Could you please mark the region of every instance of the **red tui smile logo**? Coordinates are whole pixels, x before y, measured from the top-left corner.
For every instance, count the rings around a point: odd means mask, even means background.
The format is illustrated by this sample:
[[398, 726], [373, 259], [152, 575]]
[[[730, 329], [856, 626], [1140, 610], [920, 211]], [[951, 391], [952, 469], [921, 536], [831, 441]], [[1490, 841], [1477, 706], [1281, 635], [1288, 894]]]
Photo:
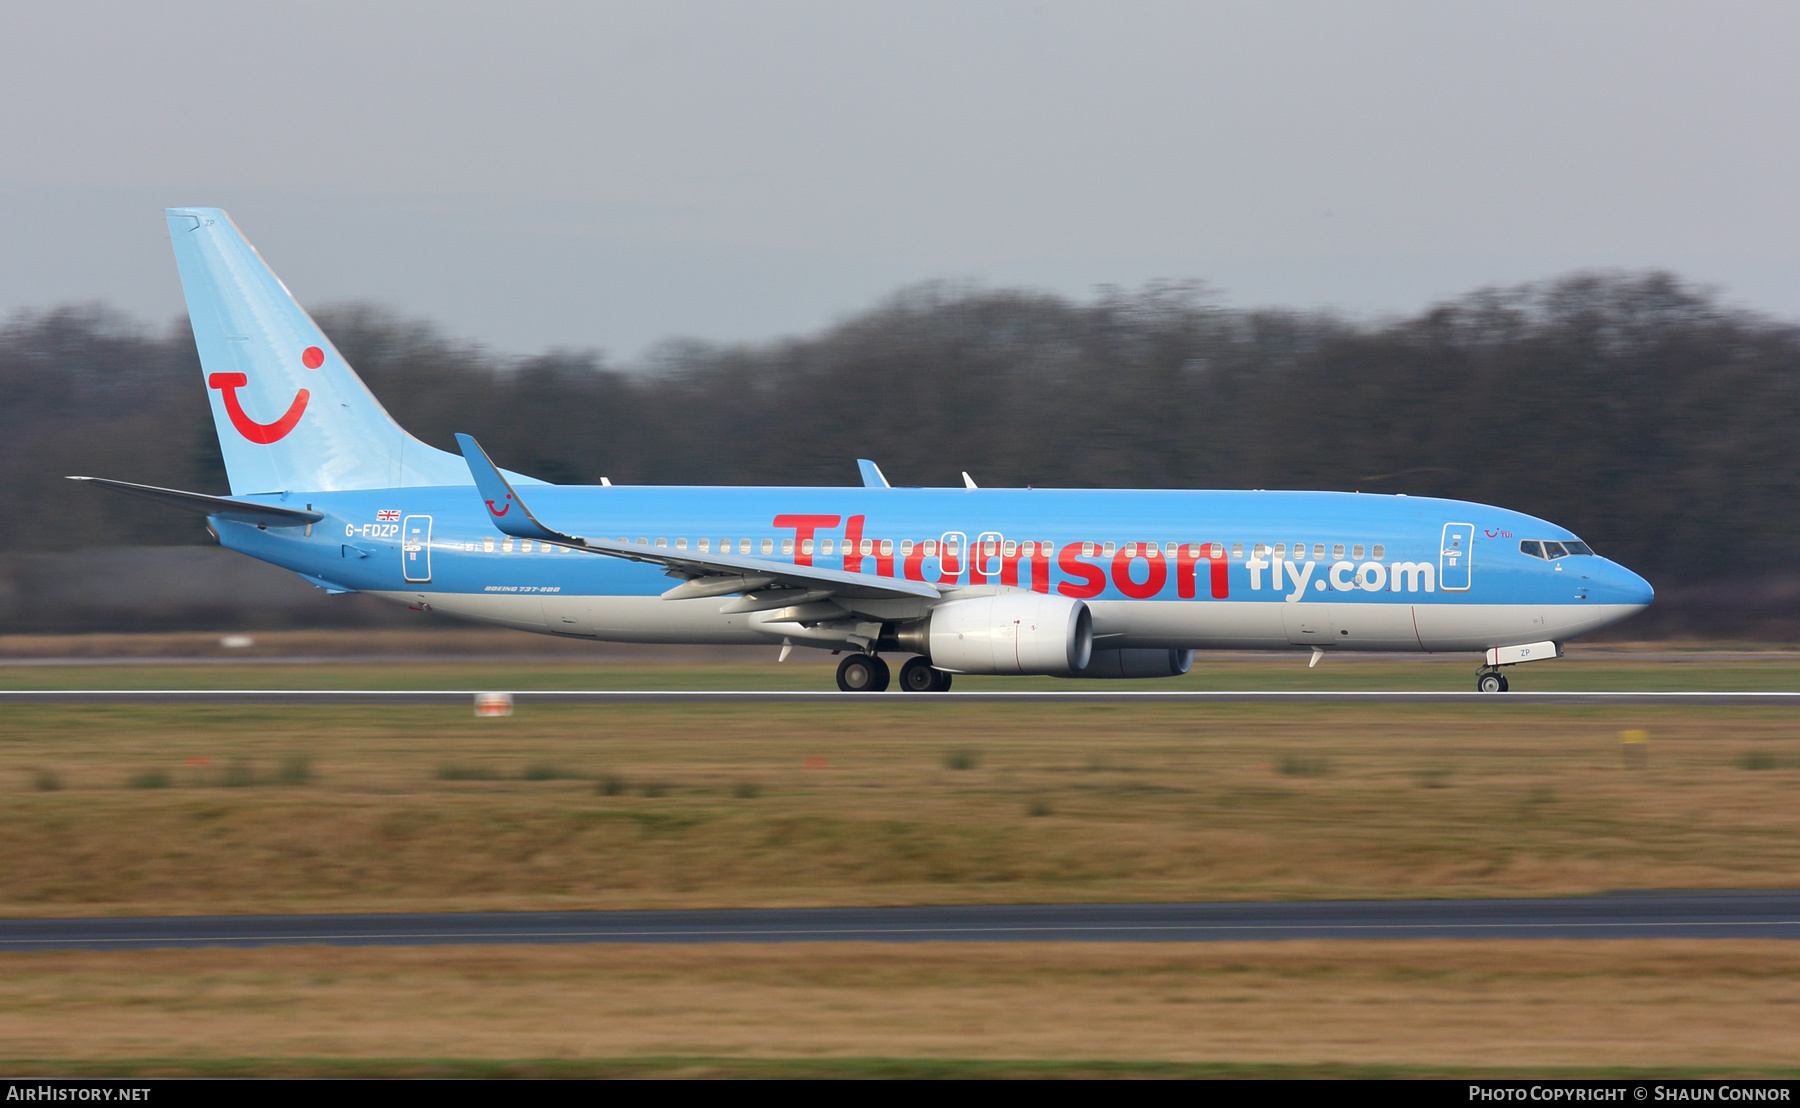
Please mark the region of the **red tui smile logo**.
[[309, 389], [299, 389], [286, 412], [274, 422], [265, 424], [253, 420], [246, 414], [236, 393], [237, 389], [247, 384], [247, 376], [241, 373], [213, 373], [207, 379], [208, 388], [220, 389], [225, 408], [234, 427], [249, 441], [260, 444], [271, 444], [285, 437], [294, 427], [302, 416], [310, 397]]
[[[504, 507], [496, 508], [494, 500], [487, 500], [486, 503], [489, 508], [491, 513], [496, 517], [503, 517], [510, 510], [511, 504], [507, 503]], [[505, 499], [509, 501], [513, 498], [509, 493]]]

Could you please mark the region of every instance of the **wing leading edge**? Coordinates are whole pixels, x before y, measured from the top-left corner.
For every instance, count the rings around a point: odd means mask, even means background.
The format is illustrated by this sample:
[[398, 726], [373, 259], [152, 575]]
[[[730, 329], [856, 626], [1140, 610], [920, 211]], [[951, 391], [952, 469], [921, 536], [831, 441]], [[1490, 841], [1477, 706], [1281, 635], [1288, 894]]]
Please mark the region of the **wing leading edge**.
[[938, 600], [943, 594], [927, 583], [740, 556], [678, 552], [568, 534], [543, 525], [471, 435], [455, 435], [492, 524], [504, 534], [543, 541], [582, 551], [664, 566], [670, 575], [688, 580], [663, 594], [665, 599], [685, 599], [744, 594], [741, 600], [727, 601], [722, 610], [740, 612], [809, 606], [839, 598], [847, 600]]

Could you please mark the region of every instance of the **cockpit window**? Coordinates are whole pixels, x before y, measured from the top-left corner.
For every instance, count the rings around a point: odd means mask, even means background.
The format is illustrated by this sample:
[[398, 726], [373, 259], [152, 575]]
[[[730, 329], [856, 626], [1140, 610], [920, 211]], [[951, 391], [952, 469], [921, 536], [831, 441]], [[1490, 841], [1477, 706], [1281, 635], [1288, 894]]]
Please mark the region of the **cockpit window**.
[[1520, 542], [1520, 551], [1528, 556], [1550, 560], [1576, 555], [1594, 556], [1592, 550], [1584, 543], [1578, 540], [1550, 541], [1525, 540]]

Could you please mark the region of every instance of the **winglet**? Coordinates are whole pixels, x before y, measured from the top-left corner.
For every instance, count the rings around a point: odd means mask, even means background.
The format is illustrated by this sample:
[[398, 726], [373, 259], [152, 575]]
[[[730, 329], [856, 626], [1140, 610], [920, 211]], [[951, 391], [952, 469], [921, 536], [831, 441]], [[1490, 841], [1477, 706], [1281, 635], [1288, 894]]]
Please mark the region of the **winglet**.
[[581, 539], [550, 530], [542, 525], [520, 499], [512, 486], [471, 436], [457, 432], [455, 437], [470, 470], [479, 495], [486, 504], [490, 522], [503, 533], [522, 538], [544, 539], [581, 544]]
[[864, 487], [869, 488], [887, 488], [891, 487], [882, 472], [874, 461], [867, 459], [858, 459], [858, 464]]
[[962, 474], [964, 485], [966, 490], [975, 490], [979, 487], [966, 470]]

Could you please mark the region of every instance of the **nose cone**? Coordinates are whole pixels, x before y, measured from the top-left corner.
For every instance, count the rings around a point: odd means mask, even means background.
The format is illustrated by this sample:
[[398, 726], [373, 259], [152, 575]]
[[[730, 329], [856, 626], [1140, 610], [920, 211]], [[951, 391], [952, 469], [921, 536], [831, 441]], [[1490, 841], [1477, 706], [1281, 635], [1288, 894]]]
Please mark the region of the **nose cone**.
[[1647, 607], [1654, 600], [1654, 588], [1643, 577], [1623, 566], [1601, 558], [1595, 572], [1591, 573], [1592, 585], [1590, 600], [1608, 604], [1628, 606], [1637, 611]]

